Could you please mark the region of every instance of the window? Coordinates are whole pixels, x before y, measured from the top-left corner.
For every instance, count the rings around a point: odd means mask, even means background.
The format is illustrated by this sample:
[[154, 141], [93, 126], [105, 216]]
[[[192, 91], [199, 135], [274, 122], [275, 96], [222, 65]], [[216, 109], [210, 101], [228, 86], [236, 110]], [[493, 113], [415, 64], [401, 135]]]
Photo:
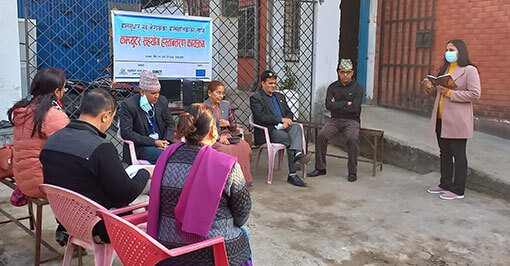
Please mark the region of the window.
[[284, 52], [286, 61], [299, 61], [299, 38], [300, 16], [300, 4], [299, 0], [285, 0], [284, 13]]
[[239, 9], [238, 27], [238, 55], [241, 57], [253, 57], [255, 49], [255, 11], [254, 6], [250, 6]]

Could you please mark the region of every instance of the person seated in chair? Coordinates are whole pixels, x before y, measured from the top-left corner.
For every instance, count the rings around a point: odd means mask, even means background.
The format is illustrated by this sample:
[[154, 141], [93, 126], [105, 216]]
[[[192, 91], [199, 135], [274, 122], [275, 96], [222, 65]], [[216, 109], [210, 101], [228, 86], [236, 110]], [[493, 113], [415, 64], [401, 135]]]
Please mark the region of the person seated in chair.
[[[165, 96], [160, 96], [160, 92], [161, 86], [156, 75], [148, 71], [142, 71], [140, 75], [140, 80], [139, 84], [140, 90], [140, 94], [133, 95], [121, 103], [120, 114], [120, 131], [122, 139], [133, 141], [135, 146], [136, 155], [138, 159], [146, 160], [155, 165], [158, 158], [165, 148], [172, 142], [174, 133], [174, 121], [168, 107], [168, 101]], [[123, 156], [124, 162], [130, 163], [129, 146], [124, 144]]]
[[[155, 167], [151, 183], [150, 195], [147, 222], [147, 233], [169, 249], [183, 247], [189, 244], [219, 236], [224, 236], [229, 265], [238, 265], [247, 266], [252, 265], [250, 257], [251, 253], [248, 236], [242, 227], [247, 221], [251, 208], [251, 200], [241, 168], [235, 157], [218, 151], [212, 148], [218, 138], [216, 122], [212, 108], [203, 103], [195, 103], [190, 106], [188, 112], [181, 114], [177, 122], [176, 137], [186, 141], [173, 144], [163, 152]], [[214, 259], [211, 247], [161, 261], [157, 265], [214, 265]]]
[[239, 134], [230, 103], [224, 100], [223, 101], [225, 88], [222, 82], [213, 79], [208, 86], [208, 99], [203, 102], [213, 109], [219, 136], [216, 142], [212, 147], [216, 150], [233, 156], [237, 158], [243, 172], [248, 188], [253, 186], [252, 176], [250, 168], [250, 162], [252, 151], [250, 146], [244, 139], [234, 136]]
[[348, 152], [348, 181], [353, 182], [357, 180], [357, 167], [359, 152], [359, 139], [361, 106], [364, 92], [362, 86], [352, 78], [354, 73], [352, 62], [350, 59], [341, 59], [337, 68], [338, 80], [328, 86], [326, 98], [326, 108], [331, 111], [331, 120], [326, 123], [319, 132], [316, 142], [315, 166], [315, 170], [307, 174], [309, 177], [313, 177], [326, 174], [326, 156], [328, 141], [333, 137], [341, 133], [345, 134], [347, 140]]
[[[287, 148], [289, 173], [287, 182], [296, 186], [305, 187], [306, 185], [299, 177], [296, 172], [297, 170], [296, 162], [304, 164], [309, 162], [310, 156], [302, 151], [303, 143], [303, 133], [301, 127], [297, 124], [293, 124], [293, 119], [294, 115], [288, 105], [284, 95], [275, 91], [277, 84], [277, 75], [268, 69], [261, 74], [261, 83], [262, 89], [258, 92], [254, 93], [250, 98], [250, 107], [253, 117], [253, 123], [269, 128], [268, 129], [271, 142], [284, 144]], [[260, 145], [265, 144], [265, 136], [263, 130], [255, 128], [254, 130], [255, 144]]]
[[[150, 171], [141, 168], [131, 179], [127, 174], [119, 158], [117, 149], [106, 137], [105, 133], [110, 126], [116, 112], [117, 102], [109, 92], [103, 89], [94, 89], [83, 96], [80, 108], [80, 116], [78, 120], [73, 120], [64, 128], [58, 131], [48, 138], [40, 155], [40, 160], [43, 169], [44, 183], [59, 186], [79, 193], [103, 206], [107, 209], [125, 207], [140, 195], [150, 177]], [[110, 242], [103, 223], [98, 223], [93, 230], [95, 242]], [[60, 231], [64, 228], [59, 225]]]

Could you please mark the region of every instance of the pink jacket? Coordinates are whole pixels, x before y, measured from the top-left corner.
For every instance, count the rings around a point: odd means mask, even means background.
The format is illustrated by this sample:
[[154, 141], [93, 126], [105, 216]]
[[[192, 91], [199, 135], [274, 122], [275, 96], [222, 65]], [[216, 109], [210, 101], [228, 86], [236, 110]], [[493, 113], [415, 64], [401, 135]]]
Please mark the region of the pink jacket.
[[14, 139], [13, 144], [13, 172], [17, 185], [24, 194], [30, 197], [43, 197], [42, 192], [38, 189], [38, 185], [43, 183], [43, 179], [42, 166], [39, 160], [40, 153], [48, 137], [57, 131], [65, 127], [69, 122], [67, 115], [63, 112], [53, 107], [49, 109], [43, 121], [41, 130], [45, 138], [40, 138], [37, 132], [31, 137], [33, 126], [33, 106], [22, 108], [15, 109], [13, 116], [14, 124], [13, 135]]
[[[472, 138], [474, 129], [474, 120], [472, 102], [480, 98], [481, 92], [480, 78], [476, 67], [469, 65], [465, 67], [458, 66], [451, 74], [458, 88], [451, 90], [451, 97], [449, 98], [445, 96], [443, 97], [442, 106], [442, 124], [441, 137], [444, 138], [463, 139]], [[433, 108], [430, 126], [431, 133], [435, 134], [438, 106], [440, 97], [439, 93], [436, 93], [435, 103]]]

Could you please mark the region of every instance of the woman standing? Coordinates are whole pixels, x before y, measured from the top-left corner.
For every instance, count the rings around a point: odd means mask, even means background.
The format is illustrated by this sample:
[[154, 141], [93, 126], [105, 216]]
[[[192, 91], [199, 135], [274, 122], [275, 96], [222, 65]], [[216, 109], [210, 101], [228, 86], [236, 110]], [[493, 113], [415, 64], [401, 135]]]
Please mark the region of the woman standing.
[[479, 73], [477, 67], [470, 61], [466, 45], [463, 40], [452, 40], [447, 43], [446, 48], [444, 62], [443, 66], [439, 70], [438, 75], [446, 74], [450, 74], [455, 82], [457, 87], [454, 89], [450, 89], [440, 86], [433, 86], [431, 82], [427, 79], [423, 80], [425, 91], [436, 98], [432, 114], [431, 127], [436, 134], [440, 151], [440, 160], [441, 174], [440, 185], [429, 188], [428, 192], [434, 194], [440, 194], [440, 199], [463, 199], [464, 195], [468, 165], [466, 155], [466, 140], [473, 137], [474, 122], [472, 102], [480, 98], [481, 90]]
[[249, 144], [244, 139], [234, 138], [237, 143], [231, 143], [233, 134], [237, 133], [237, 126], [235, 122], [231, 107], [229, 102], [223, 100], [225, 90], [224, 85], [221, 81], [212, 80], [208, 86], [208, 99], [204, 103], [211, 107], [212, 107], [216, 121], [216, 125], [219, 137], [217, 141], [213, 146], [214, 149], [233, 156], [237, 158], [243, 172], [248, 187], [253, 187], [250, 165], [250, 160], [252, 152]]
[[[249, 241], [246, 234], [241, 227], [247, 221], [251, 208], [251, 201], [241, 169], [235, 157], [214, 150], [211, 146], [215, 143], [218, 136], [216, 125], [212, 109], [204, 104], [193, 104], [190, 108], [188, 113], [181, 114], [177, 123], [176, 134], [177, 139], [184, 137], [187, 141], [174, 144], [168, 147], [159, 158], [156, 164], [151, 181], [150, 196], [147, 223], [147, 233], [168, 248], [175, 248], [218, 236], [224, 236], [229, 265], [251, 265]], [[195, 251], [191, 253], [162, 261], [157, 265], [214, 265], [213, 250], [209, 248]]]
[[55, 132], [65, 127], [70, 122], [67, 116], [62, 110], [60, 100], [64, 94], [66, 77], [63, 70], [51, 67], [40, 70], [35, 76], [30, 88], [30, 95], [19, 101], [12, 107], [8, 111], [9, 121], [14, 125], [13, 134], [14, 139], [13, 144], [13, 171], [17, 186], [24, 194], [30, 197], [43, 197], [43, 193], [38, 189], [38, 185], [43, 184], [43, 177], [42, 168], [39, 158], [40, 153], [47, 139]]

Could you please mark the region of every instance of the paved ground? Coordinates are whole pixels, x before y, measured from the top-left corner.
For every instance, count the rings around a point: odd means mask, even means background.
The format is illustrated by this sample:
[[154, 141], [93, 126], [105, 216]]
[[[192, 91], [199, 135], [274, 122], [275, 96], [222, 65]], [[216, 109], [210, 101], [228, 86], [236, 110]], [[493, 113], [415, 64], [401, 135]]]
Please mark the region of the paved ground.
[[[507, 201], [469, 190], [463, 200], [448, 201], [440, 200], [437, 196], [426, 193], [428, 187], [437, 183], [439, 176], [436, 172], [422, 175], [387, 165], [375, 178], [371, 176], [371, 164], [360, 163], [359, 180], [353, 184], [346, 181], [346, 160], [329, 158], [328, 163], [328, 175], [317, 178], [306, 178], [309, 188], [297, 188], [286, 183], [286, 170], [275, 172], [272, 186], [265, 184], [267, 167], [261, 166], [255, 174], [255, 186], [252, 190], [253, 208], [246, 228], [250, 233], [255, 265], [508, 265], [510, 254], [510, 208]], [[33, 240], [14, 224], [0, 225], [0, 265], [30, 265], [33, 261]], [[0, 191], [0, 207], [8, 212], [21, 214], [26, 212], [26, 208], [14, 208], [8, 203], [10, 192], [2, 187]], [[48, 209], [45, 209], [44, 238], [53, 245], [55, 223]], [[92, 254], [84, 257], [85, 265], [92, 265]], [[335, 153], [342, 152], [329, 147]], [[59, 262], [46, 265], [60, 265]], [[121, 264], [116, 260], [115, 265]]]
[[[470, 171], [468, 171], [468, 183], [484, 188], [490, 191], [495, 191], [510, 199], [510, 139], [506, 139], [481, 132], [475, 131], [473, 138], [468, 140], [467, 145], [467, 155]], [[399, 148], [392, 153], [401, 153], [398, 151], [407, 150], [418, 150], [435, 157], [439, 155], [439, 150], [435, 136], [430, 134], [429, 125], [430, 118], [393, 109], [371, 106], [363, 106], [361, 121], [363, 127], [375, 128], [385, 130], [385, 138], [387, 142], [398, 143]], [[429, 164], [430, 160], [422, 160], [417, 161], [411, 161], [411, 169], [421, 168], [415, 164]], [[397, 165], [402, 165], [397, 161], [402, 159], [397, 156], [393, 157], [388, 152], [387, 160], [393, 160], [392, 164]], [[434, 159], [435, 164], [431, 169], [437, 169], [439, 161]], [[411, 157], [416, 153], [408, 153]], [[408, 158], [402, 158], [406, 160], [411, 160]]]

